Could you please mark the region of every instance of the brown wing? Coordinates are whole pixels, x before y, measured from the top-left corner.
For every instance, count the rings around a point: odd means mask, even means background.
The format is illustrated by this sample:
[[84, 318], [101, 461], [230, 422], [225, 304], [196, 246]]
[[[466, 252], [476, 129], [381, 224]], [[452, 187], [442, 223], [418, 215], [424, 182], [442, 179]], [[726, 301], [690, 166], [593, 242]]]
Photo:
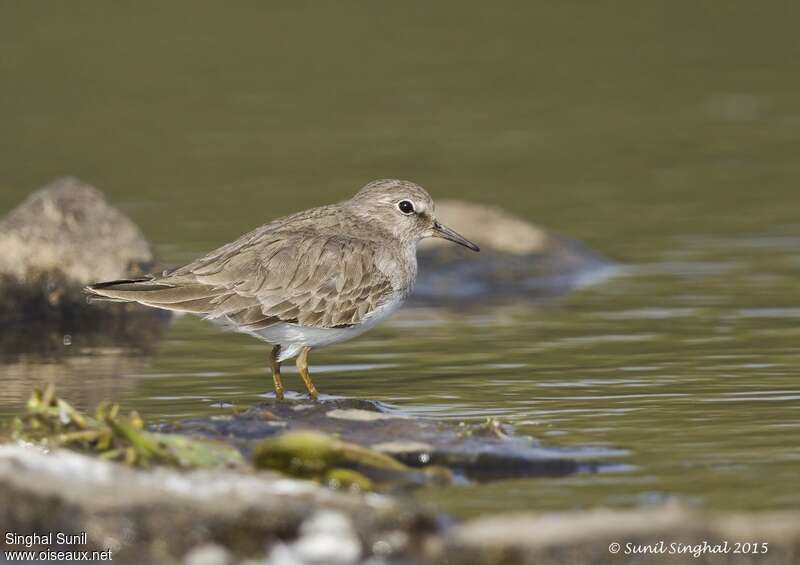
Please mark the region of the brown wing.
[[143, 281], [119, 282], [116, 288], [104, 288], [101, 295], [115, 298], [133, 300], [155, 307], [204, 314], [209, 318], [232, 322], [244, 329], [255, 331], [279, 322], [295, 322], [305, 326], [323, 328], [345, 327], [359, 322], [393, 294], [392, 282], [375, 267], [377, 251], [375, 242], [305, 233], [288, 236], [284, 233], [242, 236], [237, 245], [226, 246], [164, 277]]

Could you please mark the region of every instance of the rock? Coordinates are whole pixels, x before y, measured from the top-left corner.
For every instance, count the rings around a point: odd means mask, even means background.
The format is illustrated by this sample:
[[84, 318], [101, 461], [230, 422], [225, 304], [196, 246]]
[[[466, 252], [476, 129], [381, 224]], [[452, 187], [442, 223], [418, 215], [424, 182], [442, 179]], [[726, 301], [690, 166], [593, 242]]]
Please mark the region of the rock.
[[[49, 326], [56, 342], [63, 338], [63, 334], [79, 334], [87, 330], [113, 335], [143, 321], [130, 319], [146, 311], [140, 307], [111, 307], [100, 305], [88, 305], [81, 289], [87, 284], [100, 280], [109, 280], [145, 273], [152, 267], [154, 258], [150, 245], [134, 222], [120, 211], [109, 204], [99, 190], [72, 177], [65, 177], [57, 180], [36, 191], [0, 221], [0, 325]], [[14, 332], [21, 338], [15, 347], [48, 346], [49, 333], [37, 327], [27, 335]], [[164, 314], [150, 311], [144, 319], [144, 325], [163, 323]], [[8, 334], [2, 339], [12, 339]]]
[[290, 432], [262, 440], [255, 445], [252, 459], [256, 468], [276, 470], [292, 476], [315, 479], [326, 484], [363, 491], [375, 490], [377, 485], [382, 485], [384, 490], [394, 485], [398, 486], [419, 485], [434, 481], [441, 484], [449, 484], [452, 479], [447, 470], [425, 469], [421, 472], [405, 465], [385, 453], [359, 445], [343, 441], [331, 435], [316, 431], [307, 430]]
[[[335, 492], [307, 481], [289, 479], [270, 472], [247, 474], [225, 471], [139, 470], [57, 449], [49, 453], [18, 445], [0, 445], [0, 531], [42, 535], [60, 532], [74, 537], [71, 543], [49, 549], [80, 551], [110, 550], [114, 563], [151, 563], [199, 565], [257, 564], [264, 565], [375, 565], [380, 564], [545, 565], [649, 563], [690, 565], [719, 563], [792, 565], [800, 554], [800, 515], [795, 511], [741, 514], [703, 513], [675, 505], [646, 509], [616, 510], [603, 509], [555, 514], [490, 515], [459, 524], [422, 509], [411, 502], [376, 494], [365, 495]], [[46, 543], [27, 548], [20, 542], [4, 544], [3, 550], [45, 549]]]
[[387, 454], [393, 455], [408, 456], [408, 454], [428, 453], [434, 450], [434, 446], [428, 443], [411, 440], [401, 441], [390, 441], [373, 444], [372, 448]]
[[[481, 249], [521, 256], [547, 252], [551, 234], [543, 228], [516, 217], [495, 206], [456, 200], [444, 200], [437, 203], [436, 210], [437, 218], [445, 225], [454, 229], [469, 239], [479, 240]], [[453, 249], [452, 243], [439, 239], [432, 239], [427, 243], [430, 248]]]
[[[15, 445], [0, 445], [0, 528], [5, 532], [62, 532], [72, 534], [87, 533], [87, 543], [72, 550], [112, 550], [114, 563], [208, 563], [267, 558], [275, 547], [286, 545], [299, 557], [317, 556], [325, 563], [350, 562], [371, 556], [372, 548], [387, 540], [405, 540], [401, 546], [393, 545], [396, 556], [417, 563], [416, 552], [423, 539], [437, 531], [437, 519], [429, 513], [379, 494], [361, 495], [335, 492], [307, 481], [291, 479], [269, 472], [245, 474], [228, 471], [202, 471], [180, 472], [167, 469], [140, 470], [58, 449], [50, 453]], [[26, 548], [4, 546], [5, 551]]]
[[292, 551], [304, 562], [347, 565], [359, 563], [362, 555], [362, 548], [361, 543], [350, 519], [345, 515], [339, 512], [329, 511], [322, 511], [313, 515], [300, 526], [300, 539], [293, 544]]
[[326, 413], [326, 417], [330, 418], [362, 422], [366, 422], [390, 419], [394, 416], [380, 412], [361, 409], [335, 409]]
[[481, 253], [476, 255], [450, 243], [435, 239], [428, 239], [421, 244], [418, 256], [420, 264], [418, 279], [413, 298], [422, 303], [462, 301], [466, 298], [499, 299], [544, 299], [558, 296], [576, 288], [608, 278], [616, 271], [613, 262], [595, 253], [581, 243], [522, 220], [496, 207], [447, 199], [437, 204], [437, 214], [442, 222], [481, 246]]
[[230, 565], [232, 561], [231, 555], [224, 547], [213, 544], [201, 545], [191, 550], [184, 559], [184, 565]]
[[[512, 429], [492, 419], [481, 425], [455, 425], [398, 416], [381, 411], [379, 403], [342, 399], [326, 400], [312, 404], [285, 400], [239, 412], [147, 428], [138, 413], [122, 414], [118, 405], [101, 402], [93, 416], [80, 411], [56, 394], [53, 384], [43, 389], [35, 389], [26, 403], [25, 411], [11, 422], [11, 439], [51, 448], [67, 447], [131, 465], [157, 465], [193, 469], [231, 468], [277, 470], [290, 476], [312, 479], [325, 484], [362, 491], [398, 489], [430, 484], [447, 485], [466, 479], [479, 480], [540, 475], [555, 476], [598, 469], [601, 464], [585, 460], [587, 455], [598, 456], [602, 451], [547, 448], [535, 444], [531, 438], [515, 436]], [[358, 414], [357, 419], [334, 417], [342, 414]], [[361, 414], [375, 414], [383, 417], [366, 419]]]
[[[319, 402], [309, 404], [302, 399], [266, 402], [227, 417], [197, 418], [160, 426], [159, 431], [188, 434], [198, 437], [222, 440], [234, 443], [245, 453], [253, 451], [264, 438], [285, 438], [297, 433], [320, 432], [337, 437], [344, 446], [333, 453], [324, 452], [325, 464], [316, 465], [321, 468], [338, 467], [349, 453], [359, 454], [347, 445], [353, 444], [386, 454], [412, 468], [431, 466], [445, 467], [455, 474], [455, 479], [480, 481], [516, 477], [545, 476], [563, 476], [578, 472], [592, 472], [603, 469], [607, 464], [597, 460], [624, 454], [618, 450], [594, 448], [561, 448], [541, 445], [531, 438], [515, 435], [513, 430], [492, 420], [482, 425], [461, 425], [418, 418], [400, 417], [377, 402], [361, 400], [323, 397]], [[298, 457], [309, 441], [300, 441], [291, 449], [283, 442], [267, 442], [261, 446], [273, 446], [270, 457], [288, 461], [302, 462], [309, 457]], [[283, 468], [280, 464], [264, 464], [272, 468]], [[316, 440], [313, 444], [318, 444], [327, 440]], [[319, 453], [320, 449], [314, 448], [313, 454]]]
[[[480, 518], [456, 527], [449, 532], [439, 557], [461, 565], [485, 565], [499, 563], [510, 565], [562, 565], [568, 563], [591, 563], [601, 565], [623, 563], [655, 563], [673, 565], [732, 563], [741, 564], [795, 564], [800, 551], [800, 516], [796, 512], [749, 514], [703, 514], [672, 505], [645, 510], [598, 510], [557, 514], [502, 515]], [[643, 553], [643, 546], [649, 546], [649, 553]]]
[[244, 472], [256, 469], [279, 471], [290, 476], [312, 479], [336, 488], [363, 491], [383, 490], [426, 484], [451, 484], [453, 476], [445, 469], [426, 466], [422, 469], [412, 469], [384, 452], [344, 441], [332, 435], [316, 431], [293, 431], [261, 440], [252, 448], [252, 457], [247, 461], [238, 448], [230, 443], [201, 437], [148, 431], [142, 418], [134, 411], [124, 415], [118, 405], [103, 402], [97, 407], [93, 416], [78, 410], [55, 393], [55, 388], [52, 384], [43, 389], [35, 389], [26, 403], [24, 412], [12, 421], [9, 429], [12, 440], [51, 449], [65, 447], [85, 453], [92, 453], [107, 460], [122, 461], [131, 466], [168, 466], [186, 469], [234, 468]]
[[42, 276], [58, 275], [73, 286], [81, 286], [100, 280], [111, 280], [132, 274], [144, 272], [153, 263], [153, 253], [143, 234], [130, 218], [109, 204], [99, 190], [73, 177], [63, 177], [32, 193], [24, 202], [10, 212], [0, 223], [0, 272], [21, 282], [30, 284]]

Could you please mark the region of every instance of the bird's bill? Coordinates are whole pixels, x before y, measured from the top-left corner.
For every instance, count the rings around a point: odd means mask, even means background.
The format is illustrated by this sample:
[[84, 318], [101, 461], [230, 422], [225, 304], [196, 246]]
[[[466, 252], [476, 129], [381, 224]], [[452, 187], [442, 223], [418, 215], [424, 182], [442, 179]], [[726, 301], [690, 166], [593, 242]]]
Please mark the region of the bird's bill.
[[433, 231], [433, 236], [445, 239], [466, 247], [476, 252], [480, 251], [480, 248], [474, 243], [468, 240], [453, 230], [435, 221], [432, 231]]

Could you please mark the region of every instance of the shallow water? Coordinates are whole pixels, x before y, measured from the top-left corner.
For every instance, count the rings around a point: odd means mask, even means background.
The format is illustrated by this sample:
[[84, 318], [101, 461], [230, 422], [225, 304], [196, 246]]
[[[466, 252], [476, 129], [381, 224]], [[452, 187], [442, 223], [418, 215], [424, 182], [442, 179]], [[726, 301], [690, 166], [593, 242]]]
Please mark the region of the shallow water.
[[[499, 417], [550, 444], [624, 448], [619, 472], [554, 479], [511, 481], [424, 493], [424, 498], [460, 515], [512, 509], [559, 509], [657, 504], [672, 498], [715, 509], [797, 508], [797, 469], [800, 462], [800, 328], [800, 207], [800, 75], [795, 70], [799, 48], [789, 7], [724, 3], [598, 4], [519, 5], [505, 13], [443, 2], [415, 10], [406, 6], [293, 4], [267, 10], [259, 4], [206, 11], [175, 2], [146, 14], [121, 5], [53, 5], [40, 14], [32, 4], [7, 8], [0, 24], [1, 122], [0, 213], [12, 208], [32, 189], [56, 176], [73, 173], [98, 186], [141, 225], [166, 264], [179, 264], [277, 215], [345, 197], [373, 177], [400, 176], [420, 181], [437, 197], [457, 197], [497, 204], [579, 239], [627, 266], [620, 276], [543, 307], [516, 303], [494, 309], [467, 303], [463, 311], [409, 308], [360, 339], [313, 354], [317, 385], [328, 394], [381, 400], [407, 413], [455, 420]], [[155, 422], [219, 412], [229, 404], [250, 405], [269, 388], [264, 345], [187, 317], [177, 319], [153, 352], [65, 345], [61, 359], [2, 352], [0, 416], [17, 412], [32, 383], [54, 378], [62, 395], [84, 408], [111, 396]], [[289, 386], [299, 390], [299, 380], [287, 369]]]

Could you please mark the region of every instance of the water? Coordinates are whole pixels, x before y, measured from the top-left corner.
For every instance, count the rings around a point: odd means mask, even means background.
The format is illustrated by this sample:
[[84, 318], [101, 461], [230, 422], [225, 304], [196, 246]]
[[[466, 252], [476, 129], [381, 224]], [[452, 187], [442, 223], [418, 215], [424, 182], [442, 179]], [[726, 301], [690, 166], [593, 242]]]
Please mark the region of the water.
[[[458, 420], [496, 416], [551, 444], [624, 448], [620, 472], [491, 484], [423, 493], [425, 499], [462, 516], [492, 511], [652, 505], [673, 499], [710, 509], [774, 509], [798, 507], [797, 470], [800, 459], [800, 328], [800, 224], [799, 219], [800, 79], [794, 8], [789, 3], [681, 2], [643, 4], [627, 1], [495, 7], [449, 3], [386, 6], [372, 3], [238, 4], [236, 9], [176, 2], [151, 8], [94, 3], [7, 6], [0, 22], [0, 152], [0, 212], [12, 208], [32, 189], [57, 176], [73, 173], [100, 187], [142, 227], [166, 264], [180, 264], [275, 216], [346, 197], [371, 178], [398, 176], [420, 181], [437, 197], [456, 197], [499, 205], [577, 238], [628, 266], [623, 275], [548, 306], [465, 304], [463, 311], [409, 309], [355, 341], [313, 354], [318, 387], [331, 394], [383, 400], [410, 414]], [[155, 422], [220, 412], [228, 404], [253, 404], [268, 388], [265, 346], [245, 336], [225, 334], [195, 318], [179, 318], [152, 353], [119, 348], [81, 349], [79, 336], [55, 359], [2, 352], [0, 415], [17, 412], [32, 383], [54, 379], [62, 395], [85, 409], [110, 396]], [[300, 380], [287, 369], [287, 385], [299, 390]]]

